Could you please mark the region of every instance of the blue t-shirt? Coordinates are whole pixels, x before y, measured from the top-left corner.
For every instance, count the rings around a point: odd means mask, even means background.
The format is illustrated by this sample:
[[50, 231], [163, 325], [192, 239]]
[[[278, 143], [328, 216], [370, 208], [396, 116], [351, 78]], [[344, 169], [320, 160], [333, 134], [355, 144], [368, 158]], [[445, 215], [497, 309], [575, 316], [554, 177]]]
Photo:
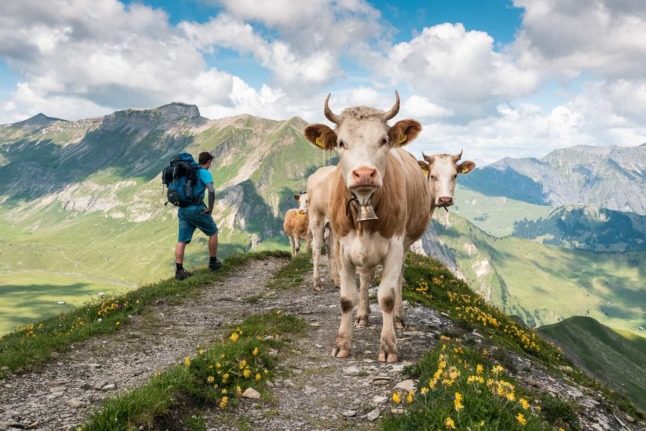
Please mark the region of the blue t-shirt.
[[211, 173], [206, 169], [200, 168], [197, 174], [198, 180], [196, 184], [193, 188], [194, 195], [198, 197], [200, 204], [204, 200], [204, 196], [207, 184], [214, 182]]

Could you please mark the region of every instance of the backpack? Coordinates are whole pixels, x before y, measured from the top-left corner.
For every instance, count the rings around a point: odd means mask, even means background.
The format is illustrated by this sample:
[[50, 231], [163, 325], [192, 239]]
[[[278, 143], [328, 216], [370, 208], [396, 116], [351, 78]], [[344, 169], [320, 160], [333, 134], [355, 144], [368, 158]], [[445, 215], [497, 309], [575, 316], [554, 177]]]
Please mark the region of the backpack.
[[179, 207], [185, 207], [201, 203], [199, 197], [193, 195], [193, 188], [198, 180], [198, 171], [200, 167], [189, 153], [180, 153], [171, 158], [170, 164], [162, 170], [162, 184], [167, 186], [167, 202]]

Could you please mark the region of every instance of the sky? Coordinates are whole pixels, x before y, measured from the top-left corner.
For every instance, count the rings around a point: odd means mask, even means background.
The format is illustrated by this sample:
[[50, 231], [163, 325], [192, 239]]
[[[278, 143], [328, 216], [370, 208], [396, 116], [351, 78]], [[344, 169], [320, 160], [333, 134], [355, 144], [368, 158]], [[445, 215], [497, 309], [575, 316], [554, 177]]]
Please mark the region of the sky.
[[646, 2], [630, 0], [416, 0], [406, 2], [349, 0], [82, 0], [3, 0], [0, 4], [0, 125], [22, 120], [39, 113], [70, 120], [101, 116], [123, 108], [151, 108], [175, 101], [197, 105], [205, 118], [218, 118], [245, 113], [275, 119], [298, 116], [309, 122], [325, 122], [322, 107], [325, 96], [332, 92], [330, 107], [337, 112], [357, 104], [389, 109], [397, 89], [403, 105], [397, 119], [412, 118], [421, 122], [424, 131], [408, 148], [413, 154], [464, 151], [464, 157], [483, 165], [505, 157], [541, 157], [555, 149], [575, 145], [634, 146], [646, 142]]

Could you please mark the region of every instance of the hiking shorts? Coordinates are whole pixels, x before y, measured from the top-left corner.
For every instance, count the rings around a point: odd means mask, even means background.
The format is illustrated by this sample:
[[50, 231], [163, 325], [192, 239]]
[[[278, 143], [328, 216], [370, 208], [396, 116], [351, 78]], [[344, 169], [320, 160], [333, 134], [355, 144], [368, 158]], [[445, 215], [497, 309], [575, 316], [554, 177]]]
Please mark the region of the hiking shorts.
[[203, 213], [205, 207], [201, 205], [195, 205], [178, 209], [179, 225], [178, 242], [189, 243], [191, 242], [194, 231], [197, 228], [209, 237], [218, 233], [218, 228], [211, 215]]

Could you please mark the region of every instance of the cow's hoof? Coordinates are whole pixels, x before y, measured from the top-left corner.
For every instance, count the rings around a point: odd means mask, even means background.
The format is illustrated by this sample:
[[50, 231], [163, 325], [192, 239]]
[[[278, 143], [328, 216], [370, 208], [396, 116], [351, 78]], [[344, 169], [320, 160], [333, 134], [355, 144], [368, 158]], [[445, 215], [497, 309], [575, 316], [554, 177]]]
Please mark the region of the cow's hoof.
[[320, 292], [324, 289], [320, 286], [322, 285], [314, 285], [313, 289], [317, 292]]
[[350, 356], [351, 351], [348, 349], [343, 349], [337, 348], [335, 347], [332, 351], [331, 355], [334, 357], [339, 358], [346, 358]]
[[360, 316], [362, 317], [357, 317], [355, 320], [355, 327], [358, 328], [364, 328], [368, 326], [368, 316]]
[[394, 353], [387, 353], [384, 351], [380, 351], [380, 352], [378, 356], [378, 361], [380, 362], [384, 362], [391, 363], [398, 362], [398, 354], [393, 352]]
[[403, 329], [406, 327], [404, 319], [397, 317], [394, 319], [394, 323], [395, 329]]

